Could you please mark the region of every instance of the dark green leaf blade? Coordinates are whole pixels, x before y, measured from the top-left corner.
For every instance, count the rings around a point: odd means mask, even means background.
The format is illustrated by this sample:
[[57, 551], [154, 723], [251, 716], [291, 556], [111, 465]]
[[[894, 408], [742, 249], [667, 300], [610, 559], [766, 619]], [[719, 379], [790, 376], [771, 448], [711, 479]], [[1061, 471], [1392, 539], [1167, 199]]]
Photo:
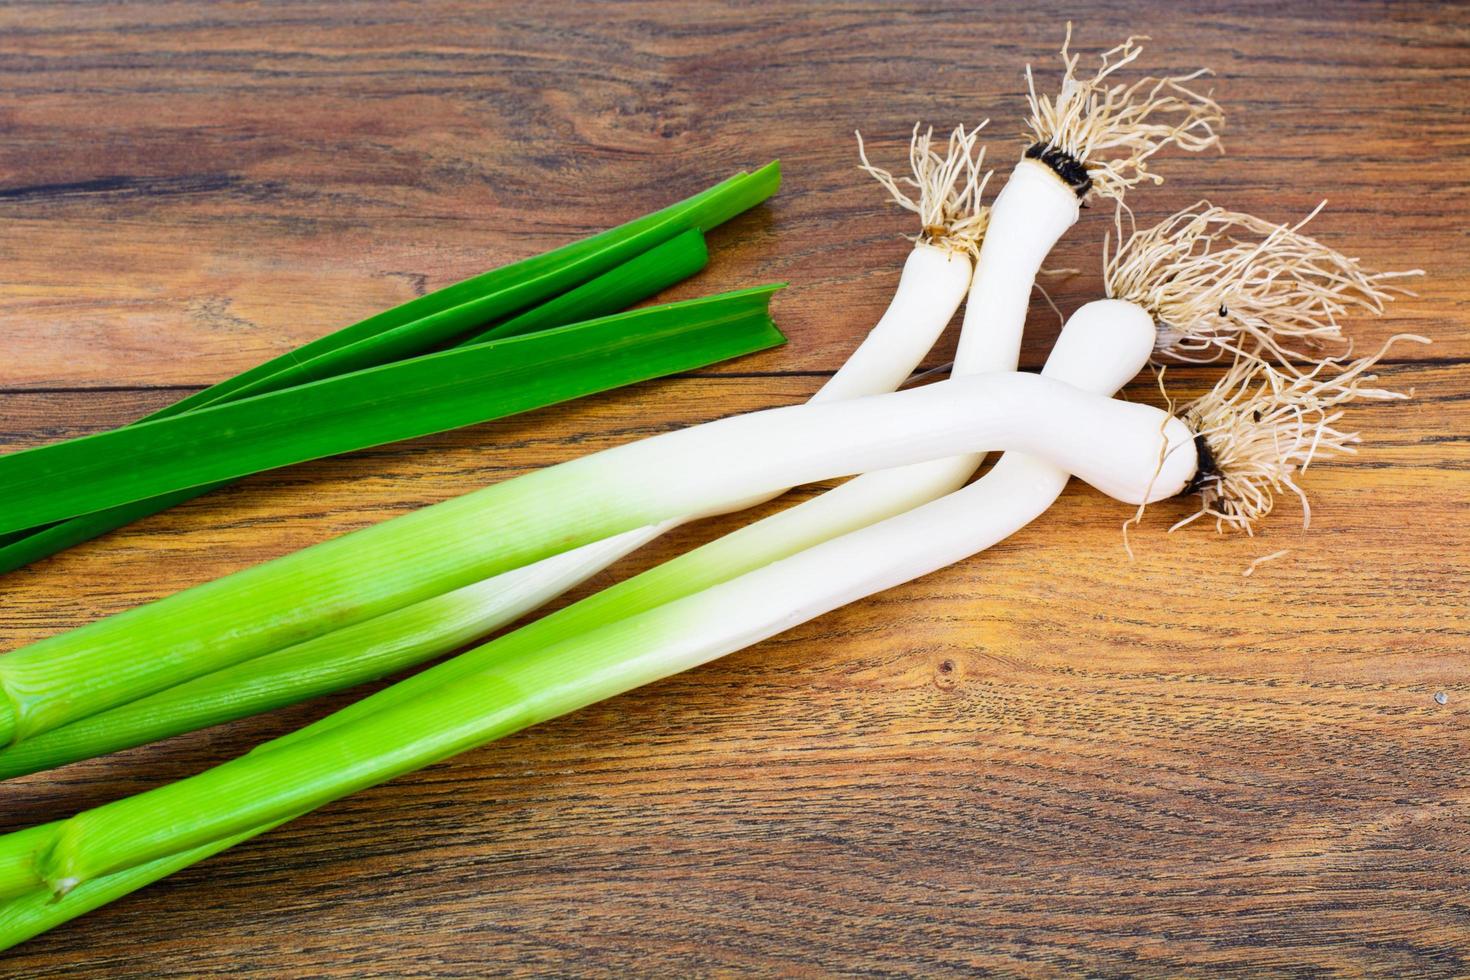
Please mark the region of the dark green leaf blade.
[[[647, 298], [702, 269], [709, 258], [702, 234], [692, 229], [632, 259], [593, 280], [537, 306], [493, 329], [507, 336], [543, 330], [610, 315]], [[0, 535], [0, 575], [221, 487], [221, 483], [172, 493], [81, 516], [33, 530]], [[237, 400], [239, 392], [225, 400]]]
[[775, 287], [762, 287], [633, 312], [422, 357], [0, 458], [0, 532], [28, 527], [299, 462], [473, 424], [768, 348], [783, 341], [766, 309]]
[[[368, 318], [305, 345], [186, 398], [148, 417], [168, 417], [221, 401], [245, 388], [260, 393], [262, 381], [295, 364], [311, 361], [364, 340], [538, 277], [542, 278], [572, 263], [583, 262], [589, 254], [608, 251], [609, 247], [663, 226], [668, 232], [663, 238], [689, 227], [705, 231], [758, 204], [779, 189], [780, 167], [775, 161], [752, 174], [742, 172], [690, 198], [607, 231], [536, 256], [477, 275]], [[611, 266], [593, 263], [591, 268], [604, 271]], [[647, 244], [626, 254], [634, 254], [647, 248]], [[594, 270], [577, 282], [598, 273]], [[663, 239], [654, 235], [653, 244]]]
[[702, 270], [709, 260], [703, 233], [691, 229], [629, 260], [610, 272], [456, 344], [461, 347], [535, 332], [616, 313]]

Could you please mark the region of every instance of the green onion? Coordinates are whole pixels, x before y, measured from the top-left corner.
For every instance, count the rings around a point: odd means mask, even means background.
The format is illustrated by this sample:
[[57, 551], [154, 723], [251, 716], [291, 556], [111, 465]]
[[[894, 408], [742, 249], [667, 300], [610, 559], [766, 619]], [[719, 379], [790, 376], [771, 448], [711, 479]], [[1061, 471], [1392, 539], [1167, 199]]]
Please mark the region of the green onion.
[[[989, 546], [1034, 518], [1065, 485], [1068, 471], [1040, 459], [1009, 455], [984, 479], [938, 501], [824, 543], [713, 588], [544, 647], [534, 655], [485, 662], [477, 673], [364, 717], [342, 730], [272, 743], [189, 780], [90, 811], [78, 817], [0, 838], [0, 895], [16, 896], [0, 908], [1, 949], [350, 791], [739, 649], [844, 604], [942, 567]], [[1325, 377], [1303, 376], [1263, 387], [1263, 394], [1238, 404], [1239, 369], [1254, 374], [1271, 368], [1260, 360], [1231, 372], [1200, 403], [1235, 413], [1228, 426], [1197, 437], [1176, 417], [1153, 429], [1176, 428], [1166, 443], [1189, 449], [1193, 439], [1240, 439], [1239, 427], [1265, 410], [1267, 438], [1312, 392], [1326, 399], [1315, 420], [1293, 419], [1289, 453], [1299, 454], [1314, 430], [1328, 442], [1339, 442], [1333, 409], [1355, 397], [1392, 398], [1394, 393], [1361, 387], [1382, 351]], [[1122, 383], [1151, 354], [1156, 334], [1146, 312], [1112, 300], [1090, 304], [1067, 324], [1045, 372], [1098, 391]], [[1114, 449], [1105, 431], [1099, 429], [1058, 456], [1091, 466], [1091, 454]], [[1135, 487], [1151, 484], [1157, 455], [1129, 452]], [[1124, 434], [1124, 414], [1112, 409], [1117, 436], [1134, 441]], [[57, 909], [44, 908], [40, 897], [49, 891]], [[1125, 413], [1144, 421], [1133, 405]]]
[[[151, 498], [164, 493], [213, 484], [281, 466], [476, 423], [673, 372], [691, 369], [769, 345], [774, 336], [751, 313], [748, 299], [706, 299], [652, 308], [425, 356], [0, 457], [0, 484], [8, 488], [0, 512], [0, 531], [23, 528]], [[692, 230], [646, 253], [645, 264], [680, 274], [704, 264], [703, 236]]]
[[[1135, 503], [1176, 492], [1176, 469], [1193, 466], [1192, 456], [1179, 452], [1146, 487], [1136, 481], [1135, 454], [1157, 463], [1160, 417], [1145, 406], [1081, 401], [1078, 390], [1029, 375], [999, 373], [888, 395], [766, 410], [653, 436], [531, 473], [324, 543], [46, 640], [0, 658], [0, 737], [16, 742], [167, 687], [604, 538], [700, 513], [717, 513], [785, 487], [968, 451], [978, 446], [1068, 455], [1067, 468], [1103, 491]], [[770, 289], [743, 293], [761, 319]], [[1107, 452], [1093, 451], [1096, 440], [1106, 440]]]
[[[528, 582], [544, 579], [543, 596], [559, 594], [566, 573], [550, 568], [538, 576], [535, 570], [577, 557], [593, 572], [647, 540], [632, 532], [503, 575], [344, 630], [207, 675], [45, 733], [0, 752], [0, 778], [41, 770], [265, 710], [381, 676], [450, 651], [470, 638], [460, 624], [479, 617], [487, 633], [505, 621], [496, 615], [506, 596], [524, 594]], [[302, 736], [387, 705], [478, 668], [478, 663], [511, 650], [528, 650], [716, 584], [828, 538], [925, 502], [931, 496], [917, 479], [880, 481], [880, 489], [864, 497], [840, 489], [821, 498], [830, 508], [812, 502], [742, 530], [616, 586], [415, 678], [397, 685], [302, 731]], [[909, 256], [893, 304], [857, 352], [816, 398], [842, 397], [896, 387], [948, 321], [970, 282], [969, 264], [963, 256], [920, 243]], [[973, 212], [957, 206], [951, 217], [961, 221]], [[628, 538], [626, 547], [608, 545]]]
[[[473, 303], [488, 293], [503, 297], [521, 281], [540, 276], [544, 287], [547, 273], [580, 260], [582, 273], [596, 272], [597, 262], [586, 262], [592, 253], [616, 257], [618, 245], [635, 254], [660, 234], [669, 237], [687, 228], [708, 230], [768, 198], [779, 187], [780, 165], [774, 162], [752, 174], [743, 173], [671, 207], [593, 237], [481, 275], [411, 301], [311, 343], [145, 417], [144, 422], [175, 415], [240, 397], [247, 389], [254, 394], [291, 381], [285, 369], [304, 360], [323, 368], [323, 357], [341, 348], [353, 347], [356, 362], [364, 358], [364, 341], [385, 331], [403, 349], [401, 328], [425, 317], [447, 313], [436, 322], [439, 328], [472, 329], [484, 322], [475, 317], [494, 317], [496, 307]], [[209, 491], [210, 486], [78, 517], [49, 527], [0, 534], [0, 575]], [[521, 315], [520, 324], [506, 328], [504, 336], [573, 321], [531, 310]], [[416, 335], [422, 346], [408, 353], [419, 353], [437, 343], [435, 330]], [[644, 272], [616, 283], [626, 297]], [[583, 316], [598, 316], [622, 307], [609, 305], [590, 308]], [[573, 306], [559, 303], [554, 308], [564, 318], [571, 314]], [[630, 249], [626, 243], [642, 235]]]
[[[34, 857], [35, 878], [16, 883], [22, 892], [43, 883], [60, 896], [84, 882], [276, 821], [755, 642], [869, 592], [873, 583], [913, 576], [914, 566], [951, 547], [939, 524], [908, 534], [905, 514], [712, 587], [565, 637], [535, 644], [533, 656], [506, 645], [454, 679], [336, 725], [275, 743], [180, 782], [93, 809], [64, 822], [46, 841], [24, 840]], [[863, 461], [891, 462], [996, 439], [1043, 452], [1122, 499], [1144, 500], [1172, 494], [1194, 474], [1194, 463], [1177, 462], [1159, 471], [1160, 446], [1192, 447], [1189, 427], [1155, 408], [1113, 401], [1043, 377], [1000, 373], [896, 394], [761, 412], [643, 441], [637, 447], [676, 446], [692, 470], [707, 466], [736, 445], [727, 434], [755, 425], [763, 442], [790, 438], [789, 452], [817, 457], [835, 450], [823, 440], [888, 441], [890, 448]], [[936, 421], [928, 413], [941, 409], [959, 429], [923, 446]], [[1152, 349], [1153, 334], [1145, 315], [1134, 365], [1134, 371]], [[615, 470], [629, 461], [602, 453], [598, 472], [616, 482]], [[904, 541], [919, 556], [890, 563]], [[884, 427], [911, 413], [914, 426]], [[877, 538], [880, 546], [851, 545], [863, 536]], [[816, 429], [797, 431], [808, 421], [819, 421]]]

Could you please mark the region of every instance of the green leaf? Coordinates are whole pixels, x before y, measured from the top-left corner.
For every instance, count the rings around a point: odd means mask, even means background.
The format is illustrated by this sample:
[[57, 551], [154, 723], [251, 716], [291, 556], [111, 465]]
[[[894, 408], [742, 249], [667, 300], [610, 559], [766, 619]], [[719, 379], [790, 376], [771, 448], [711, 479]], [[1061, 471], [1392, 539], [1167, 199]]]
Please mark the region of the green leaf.
[[[583, 286], [582, 307], [559, 296], [508, 321], [517, 325], [496, 335], [512, 335], [605, 315], [657, 292], [659, 277], [648, 277], [648, 292], [639, 295], [635, 286], [648, 272], [647, 265], [629, 269], [649, 243], [677, 234], [684, 228], [708, 230], [768, 198], [780, 185], [780, 166], [775, 161], [752, 174], [739, 174], [685, 201], [593, 237], [481, 275], [421, 297], [322, 338], [145, 417], [146, 422], [298, 383], [309, 376], [324, 377], [398, 357], [415, 355], [435, 347], [445, 338], [494, 320], [517, 297], [525, 298], [525, 281], [545, 282], [573, 265], [582, 274], [631, 249], [633, 258]], [[0, 575], [215, 489], [205, 486], [90, 514], [46, 527], [0, 532]], [[314, 365], [310, 373], [286, 370], [302, 362]], [[421, 318], [431, 321], [417, 331], [411, 327]], [[599, 290], [608, 290], [598, 302]]]
[[1, 457], [0, 531], [25, 528], [312, 459], [429, 434], [505, 416], [770, 347], [783, 340], [764, 312], [769, 290], [755, 290], [666, 305], [430, 355]]
[[461, 347], [532, 333], [618, 312], [702, 270], [709, 259], [703, 235], [692, 229], [624, 263], [610, 272], [460, 342]]
[[[682, 202], [594, 236], [479, 275], [415, 299], [312, 342], [193, 395], [148, 417], [166, 417], [218, 402], [235, 393], [275, 390], [295, 377], [306, 377], [296, 370], [306, 364], [316, 364], [315, 372], [339, 360], [351, 364], [345, 370], [366, 366], [363, 342], [389, 334], [387, 346], [415, 354], [429, 347], [411, 350], [401, 347], [399, 329], [431, 317], [458, 312], [434, 323], [463, 322], [465, 330], [565, 291], [690, 228], [706, 231], [765, 200], [779, 187], [780, 167], [775, 161], [753, 174], [742, 173]], [[392, 357], [380, 357], [373, 363], [384, 363]]]

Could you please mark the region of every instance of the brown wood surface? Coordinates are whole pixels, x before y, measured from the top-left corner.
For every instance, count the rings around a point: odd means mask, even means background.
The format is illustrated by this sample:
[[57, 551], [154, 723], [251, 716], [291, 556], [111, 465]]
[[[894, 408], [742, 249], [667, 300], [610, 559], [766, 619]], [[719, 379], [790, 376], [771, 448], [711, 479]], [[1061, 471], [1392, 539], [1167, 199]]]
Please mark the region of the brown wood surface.
[[[1396, 330], [1431, 333], [1438, 343], [1395, 356], [1383, 375], [1417, 397], [1358, 410], [1364, 454], [1311, 473], [1316, 522], [1303, 534], [1288, 507], [1255, 539], [1163, 531], [1176, 507], [1157, 507], [1123, 555], [1120, 506], [1075, 487], [1045, 519], [989, 553], [708, 666], [344, 801], [1, 956], [0, 974], [15, 976], [641, 974], [741, 973], [1470, 975], [1470, 361], [1467, 193], [1470, 189], [1470, 7], [1447, 3], [1083, 3], [1067, 6], [1089, 51], [1135, 30], [1156, 36], [1145, 62], [1158, 70], [1210, 65], [1230, 116], [1227, 156], [1159, 159], [1167, 184], [1132, 196], [1143, 221], [1202, 197], [1284, 221], [1329, 198], [1316, 231], [1381, 268], [1423, 267], [1429, 275], [1384, 321], [1352, 324], [1363, 346]], [[890, 295], [908, 226], [853, 166], [853, 128], [894, 161], [915, 118], [946, 126], [992, 116], [992, 161], [1014, 159], [1026, 60], [1050, 77], [1063, 23], [1031, 3], [921, 4], [19, 3], [0, 13], [0, 451], [107, 428], [420, 291], [619, 221], [775, 156], [787, 169], [780, 197], [712, 236], [714, 264], [679, 296], [780, 279], [785, 349], [554, 410], [256, 478], [0, 581], [0, 650], [424, 504], [651, 431], [807, 397], [852, 347]], [[0, 786], [0, 830], [20, 827], [184, 775], [329, 710], [319, 703]], [[1085, 270], [1052, 290], [1064, 311], [1098, 294], [1097, 250], [1110, 216], [1089, 211], [1052, 262]], [[616, 571], [625, 573], [736, 525], [729, 519], [687, 528]], [[1055, 317], [1037, 302], [1025, 360], [1037, 365], [1055, 332]], [[1209, 370], [1178, 371], [1182, 392], [1208, 383]], [[1291, 553], [1242, 577], [1251, 559], [1283, 547]]]

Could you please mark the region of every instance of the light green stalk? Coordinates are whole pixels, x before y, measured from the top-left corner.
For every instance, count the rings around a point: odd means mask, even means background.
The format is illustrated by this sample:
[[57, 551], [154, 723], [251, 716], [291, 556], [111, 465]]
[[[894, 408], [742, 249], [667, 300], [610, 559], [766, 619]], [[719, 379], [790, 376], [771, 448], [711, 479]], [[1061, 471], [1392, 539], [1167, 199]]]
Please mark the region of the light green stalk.
[[229, 837], [80, 885], [67, 896], [65, 901], [56, 901], [50, 893], [41, 888], [0, 903], [0, 952], [126, 895], [144, 886], [287, 822], [279, 821], [249, 832]]
[[[686, 497], [648, 492], [653, 475], [636, 473], [618, 462], [620, 453], [639, 453], [636, 443], [529, 474], [303, 550], [32, 645], [0, 659], [0, 743], [21, 740], [200, 675], [280, 649], [606, 537], [703, 508], [712, 488], [708, 485]], [[726, 295], [731, 316], [758, 316], [774, 337], [780, 337], [765, 312], [773, 287]]]
[[376, 679], [448, 652], [490, 633], [585, 580], [597, 567], [590, 559], [610, 562], [629, 550], [615, 538], [539, 562], [206, 675], [85, 718], [0, 750], [0, 780], [59, 766], [247, 716]]
[[84, 882], [219, 841], [321, 806], [327, 802], [637, 686], [668, 673], [670, 661], [646, 651], [677, 650], [676, 661], [697, 635], [681, 609], [660, 608], [552, 646], [540, 657], [518, 659], [469, 676], [329, 732], [266, 751], [251, 753], [188, 779], [88, 811], [48, 829], [44, 846], [31, 848], [38, 877], [25, 891], [43, 883], [62, 898]]

